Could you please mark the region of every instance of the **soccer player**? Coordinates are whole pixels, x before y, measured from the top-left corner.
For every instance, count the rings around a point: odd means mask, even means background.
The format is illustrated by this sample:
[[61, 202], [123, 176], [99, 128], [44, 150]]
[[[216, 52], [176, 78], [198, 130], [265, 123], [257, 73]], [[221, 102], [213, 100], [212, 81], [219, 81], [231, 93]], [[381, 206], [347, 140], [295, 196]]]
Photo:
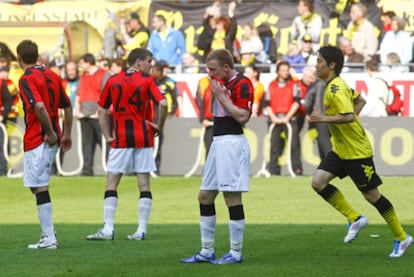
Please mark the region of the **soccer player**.
[[[86, 236], [87, 240], [114, 240], [114, 218], [118, 201], [117, 188], [123, 174], [133, 173], [137, 175], [138, 186], [140, 193], [138, 204], [139, 219], [137, 231], [126, 238], [130, 240], [144, 240], [147, 232], [147, 226], [152, 204], [152, 196], [150, 188], [150, 173], [156, 169], [155, 162], [153, 157], [154, 137], [163, 129], [167, 111], [167, 102], [150, 73], [152, 58], [152, 52], [143, 48], [135, 48], [128, 56], [128, 63], [131, 67], [126, 72], [122, 72], [109, 78], [98, 102], [99, 123], [107, 143], [111, 145], [107, 167], [107, 178], [103, 212], [104, 226], [96, 233]], [[152, 123], [152, 100], [158, 105], [158, 119], [156, 123]], [[110, 117], [109, 110], [112, 104], [113, 112], [114, 127], [112, 131], [109, 125]]]
[[[201, 242], [202, 248], [200, 252], [188, 258], [181, 259], [181, 263], [192, 263], [209, 262], [215, 264], [234, 264], [242, 262], [242, 250], [245, 222], [245, 218], [242, 200], [242, 192], [249, 192], [250, 154], [250, 149], [246, 139], [243, 134], [243, 125], [247, 123], [250, 118], [253, 101], [254, 88], [250, 80], [241, 73], [239, 73], [234, 69], [233, 58], [230, 52], [224, 49], [218, 49], [211, 52], [206, 59], [210, 81], [211, 91], [214, 95], [213, 106], [214, 123], [213, 128], [213, 142], [207, 157], [198, 198], [200, 205], [200, 220]], [[216, 221], [215, 200], [219, 192], [223, 192], [224, 198], [229, 211], [230, 251], [219, 259], [215, 259], [214, 246], [214, 237]]]
[[[18, 60], [25, 71], [19, 82], [20, 94], [24, 108], [26, 128], [24, 136], [24, 172], [23, 179], [25, 187], [29, 187], [36, 199], [38, 214], [41, 227], [41, 238], [37, 243], [28, 245], [28, 248], [35, 249], [56, 249], [58, 245], [52, 220], [52, 207], [51, 198], [49, 192], [49, 184], [51, 169], [58, 147], [61, 146], [63, 152], [70, 150], [72, 143], [71, 137], [72, 115], [72, 108], [70, 100], [67, 96], [61, 82], [60, 77], [50, 70], [41, 65], [37, 65], [38, 55], [38, 49], [37, 44], [29, 40], [22, 40], [17, 47]], [[59, 123], [59, 108], [64, 109], [64, 131], [63, 136]]]
[[361, 124], [357, 115], [365, 104], [365, 100], [356, 92], [350, 88], [339, 75], [344, 65], [344, 57], [340, 49], [332, 46], [325, 46], [318, 51], [317, 66], [317, 75], [327, 83], [324, 98], [325, 115], [318, 110], [314, 110], [310, 117], [312, 122], [327, 122], [332, 138], [332, 149], [322, 161], [313, 176], [312, 185], [313, 189], [339, 212], [347, 218], [349, 222], [348, 231], [344, 239], [344, 243], [349, 243], [356, 238], [360, 230], [368, 224], [368, 219], [359, 213], [349, 204], [340, 190], [330, 183], [336, 177], [343, 178], [349, 175], [366, 200], [375, 207], [387, 223], [393, 234], [394, 238], [393, 249], [389, 257], [401, 257], [414, 239], [402, 228], [394, 208], [389, 200], [379, 192], [378, 187], [382, 182], [375, 170], [373, 159], [373, 151], [365, 131]]

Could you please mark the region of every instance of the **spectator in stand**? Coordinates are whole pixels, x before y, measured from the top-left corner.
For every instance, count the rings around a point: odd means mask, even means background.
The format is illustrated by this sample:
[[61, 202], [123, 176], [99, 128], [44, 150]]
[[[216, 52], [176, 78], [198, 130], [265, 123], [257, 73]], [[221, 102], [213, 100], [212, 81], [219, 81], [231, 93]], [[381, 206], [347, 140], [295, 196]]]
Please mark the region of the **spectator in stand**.
[[323, 114], [325, 114], [323, 101], [325, 92], [326, 85], [324, 81], [317, 77], [316, 70], [314, 70], [315, 77], [315, 81], [309, 86], [306, 94], [304, 103], [305, 109], [306, 118], [309, 124], [309, 130], [316, 129], [317, 133], [317, 137], [316, 139], [320, 157], [322, 160], [332, 148], [329, 131], [327, 123], [319, 122], [310, 122], [310, 114], [315, 110], [319, 110]]
[[299, 109], [297, 114], [298, 120], [298, 133], [300, 133], [304, 125], [305, 119], [305, 106], [304, 104], [306, 96], [308, 90], [310, 85], [316, 80], [316, 76], [315, 67], [313, 66], [306, 66], [303, 71], [301, 79], [296, 83], [298, 83], [298, 87], [300, 94], [301, 99], [300, 103], [301, 105]]
[[343, 53], [345, 61], [345, 65], [342, 71], [345, 72], [359, 72], [363, 71], [364, 66], [363, 68], [364, 56], [360, 53], [356, 52], [354, 48], [352, 46], [352, 42], [348, 37], [342, 36], [339, 40], [339, 47]]
[[354, 48], [356, 52], [361, 53], [364, 57], [364, 61], [368, 61], [377, 51], [378, 47], [378, 38], [377, 38], [374, 25], [366, 18], [367, 13], [367, 9], [365, 5], [361, 3], [354, 3], [351, 7], [350, 12], [350, 16], [351, 20], [347, 26], [347, 34], [350, 39], [352, 43], [352, 48]]
[[213, 140], [213, 116], [211, 107], [213, 99], [210, 84], [210, 80], [209, 76], [204, 76], [199, 80], [196, 93], [196, 98], [197, 104], [200, 110], [200, 114], [199, 118], [200, 122], [205, 129], [204, 136], [204, 144], [206, 151], [206, 159], [209, 152], [210, 147]]
[[257, 63], [254, 51], [249, 47], [251, 46], [245, 46], [240, 49], [240, 64], [245, 67], [246, 66], [253, 65]]
[[[12, 103], [12, 97], [10, 93], [9, 88], [10, 80], [8, 80], [8, 75], [9, 67], [5, 66], [1, 66], [0, 69], [0, 123], [2, 123], [7, 131], [7, 125], [8, 115], [11, 109]], [[0, 131], [0, 176], [7, 175], [7, 162], [6, 157], [4, 151], [3, 153], [4, 147], [5, 138], [8, 134], [3, 132], [2, 128]]]
[[301, 56], [300, 50], [298, 47], [297, 43], [293, 42], [291, 42], [288, 47], [288, 51], [287, 51], [286, 55], [282, 56], [282, 60], [286, 61], [291, 65], [290, 70], [291, 68], [291, 74], [293, 75], [296, 73], [302, 73], [303, 69], [306, 64], [306, 62], [302, 55]]
[[111, 75], [114, 75], [119, 73], [122, 72], [126, 71], [127, 67], [126, 61], [124, 59], [120, 58], [115, 58], [117, 59], [112, 59], [109, 64], [109, 71]]
[[94, 158], [95, 150], [97, 145], [102, 146], [102, 134], [99, 125], [97, 112], [98, 108], [97, 102], [101, 92], [106, 82], [110, 75], [110, 73], [98, 67], [94, 56], [90, 53], [86, 53], [79, 59], [79, 65], [83, 72], [79, 81], [79, 91], [75, 98], [75, 116], [80, 121], [82, 136], [83, 167], [81, 175], [86, 176], [93, 176]]
[[73, 61], [70, 61], [66, 63], [65, 68], [65, 78], [63, 81], [63, 86], [72, 103], [73, 108], [74, 108], [75, 102], [75, 96], [77, 95], [79, 88], [79, 72], [77, 64]]
[[[12, 103], [10, 109], [10, 110], [7, 116], [7, 122], [11, 122], [16, 123], [19, 115], [18, 107], [22, 105], [20, 105], [20, 100], [18, 86], [13, 80], [12, 81], [10, 75], [12, 67], [12, 66], [9, 58], [4, 55], [0, 54], [0, 79], [5, 80], [6, 80], [5, 83], [10, 94], [12, 99]], [[17, 68], [21, 69], [20, 67]]]
[[61, 79], [64, 77], [64, 73], [63, 69], [64, 67], [64, 63], [57, 59], [53, 59], [47, 66], [50, 70], [57, 74]]
[[301, 48], [300, 53], [305, 61], [306, 64], [309, 65], [313, 66], [316, 65], [317, 54], [316, 53], [313, 49], [312, 46], [312, 39], [310, 35], [306, 34], [302, 39]]
[[109, 61], [110, 63], [109, 59], [104, 57], [100, 57], [98, 61], [98, 67], [106, 71], [109, 71]]
[[276, 70], [277, 76], [275, 80], [271, 81], [265, 94], [265, 103], [264, 105], [268, 114], [270, 123], [275, 124], [271, 135], [270, 160], [268, 164], [268, 170], [271, 175], [281, 175], [281, 167], [279, 163], [279, 158], [283, 152], [283, 147], [280, 146], [284, 143], [280, 133], [284, 132], [288, 135], [286, 124], [290, 123], [292, 130], [291, 155], [292, 167], [296, 174], [302, 174], [301, 151], [299, 137], [298, 113], [297, 113], [300, 107], [301, 94], [298, 88], [297, 80], [294, 80], [291, 75], [290, 64], [286, 61], [280, 61], [277, 65], [277, 69]]
[[[151, 73], [154, 78], [156, 83], [160, 89], [164, 96], [167, 102], [167, 118], [169, 119], [175, 116], [176, 111], [177, 107], [177, 91], [176, 82], [171, 78], [165, 74], [165, 69], [169, 67], [168, 63], [162, 60], [156, 62], [152, 68]], [[155, 161], [156, 163], [157, 169], [155, 173], [160, 176], [161, 161], [162, 153], [162, 147], [164, 139], [164, 131], [159, 131], [158, 142], [158, 151], [156, 155]], [[159, 116], [155, 113], [155, 120]]]
[[406, 25], [406, 23], [404, 19], [395, 15], [392, 19], [391, 26], [392, 30], [386, 33], [380, 45], [379, 52], [381, 59], [381, 63], [385, 64], [387, 59], [387, 55], [394, 52], [399, 56], [401, 65], [406, 67], [404, 71], [407, 72], [409, 71], [409, 64], [412, 58], [413, 50], [413, 41], [409, 33], [404, 30]]
[[[62, 84], [65, 91], [70, 100], [71, 100], [73, 112], [75, 108], [75, 100], [77, 93], [78, 95], [79, 87], [79, 72], [77, 64], [74, 61], [70, 61], [65, 64], [64, 68], [65, 70], [65, 75], [64, 73], [65, 78], [62, 80]], [[64, 160], [65, 152], [61, 151], [59, 153], [60, 164], [63, 164]], [[52, 167], [52, 171], [53, 175], [58, 173], [58, 169], [56, 163], [53, 163]], [[63, 120], [65, 119], [61, 117], [62, 121]], [[62, 127], [64, 128], [64, 124]], [[62, 130], [63, 132], [66, 130]]]
[[254, 100], [252, 108], [252, 113], [251, 117], [255, 117], [262, 116], [265, 114], [263, 108], [263, 98], [265, 93], [264, 84], [260, 82], [260, 70], [257, 66], [253, 65], [249, 65], [244, 67], [244, 75], [248, 78], [249, 78], [253, 85], [254, 89]]
[[122, 36], [122, 47], [125, 52], [124, 56], [128, 56], [130, 51], [136, 48], [143, 48], [147, 47], [148, 42], [150, 33], [149, 29], [144, 25], [140, 19], [139, 15], [135, 11], [129, 15], [127, 19], [121, 17], [120, 24], [120, 28]]
[[391, 24], [392, 20], [393, 17], [397, 15], [396, 14], [394, 11], [386, 11], [382, 13], [381, 20], [383, 24], [382, 27], [380, 38], [380, 42], [381, 42], [386, 33], [392, 30]]
[[267, 23], [263, 23], [256, 27], [258, 34], [262, 41], [264, 50], [266, 55], [265, 59], [265, 63], [269, 63], [268, 64], [277, 62], [276, 61], [276, 43], [273, 32], [272, 31], [270, 27]]
[[320, 38], [322, 27], [322, 17], [318, 13], [314, 12], [313, 0], [299, 0], [298, 3], [297, 8], [299, 15], [295, 17], [292, 24], [290, 36], [292, 41], [296, 41], [299, 45], [299, 49], [303, 38], [306, 34], [310, 35], [312, 40], [312, 47], [315, 52], [319, 49], [320, 45]]
[[388, 53], [386, 58], [385, 65], [381, 66], [380, 70], [381, 72], [392, 73], [401, 73], [406, 72], [406, 66], [403, 66], [402, 67], [400, 58], [397, 53], [393, 52], [389, 53]]
[[228, 16], [223, 16], [218, 12], [222, 1], [215, 1], [212, 6], [207, 8], [204, 16], [203, 25], [204, 28], [198, 39], [197, 46], [199, 49], [204, 51], [203, 60], [204, 63], [208, 54], [213, 50], [224, 48], [230, 51], [234, 56], [236, 61], [239, 61], [239, 53], [234, 48], [237, 30], [237, 22], [234, 14], [236, 7], [236, 2], [234, 1], [230, 2], [228, 6]]
[[252, 24], [248, 23], [243, 26], [243, 35], [240, 42], [240, 52], [242, 53], [244, 48], [245, 49], [250, 49], [253, 53], [255, 62], [258, 63], [262, 64], [266, 62], [266, 56], [265, 52], [263, 48], [263, 44], [258, 34], [257, 30]]
[[205, 69], [199, 65], [199, 61], [195, 56], [195, 55], [189, 52], [186, 52], [183, 56], [182, 67], [183, 65], [182, 71], [183, 73], [190, 74], [205, 73]]
[[178, 65], [182, 63], [183, 56], [186, 51], [186, 46], [185, 39], [181, 31], [172, 28], [167, 25], [164, 16], [158, 14], [153, 16], [152, 22], [153, 30], [150, 35], [147, 48], [154, 54], [154, 57], [156, 61], [164, 60], [171, 66]]
[[379, 117], [387, 117], [386, 105], [388, 98], [388, 88], [385, 80], [384, 80], [378, 76], [379, 68], [379, 59], [374, 56], [370, 61], [366, 62], [366, 70], [370, 78], [365, 79], [367, 84], [367, 92], [365, 96], [364, 96], [366, 103], [360, 112], [358, 116]]

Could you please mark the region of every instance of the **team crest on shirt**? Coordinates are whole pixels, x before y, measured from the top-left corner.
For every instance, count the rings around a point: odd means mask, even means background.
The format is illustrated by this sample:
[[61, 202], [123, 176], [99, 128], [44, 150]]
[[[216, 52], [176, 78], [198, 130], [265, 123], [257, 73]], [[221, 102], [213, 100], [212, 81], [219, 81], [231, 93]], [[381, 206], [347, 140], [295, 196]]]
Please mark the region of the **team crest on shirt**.
[[249, 85], [246, 83], [242, 83], [240, 87], [240, 97], [243, 98], [249, 98], [250, 94]]

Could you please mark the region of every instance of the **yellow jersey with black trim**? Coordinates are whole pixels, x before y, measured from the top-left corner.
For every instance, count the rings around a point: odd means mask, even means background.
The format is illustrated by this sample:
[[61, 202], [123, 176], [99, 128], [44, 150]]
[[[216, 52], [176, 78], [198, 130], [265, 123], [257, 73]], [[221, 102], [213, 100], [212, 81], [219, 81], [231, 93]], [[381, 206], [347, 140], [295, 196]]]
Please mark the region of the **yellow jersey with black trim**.
[[[336, 153], [340, 158], [346, 160], [373, 157], [373, 152], [371, 144], [363, 127], [360, 122], [359, 117], [355, 114], [355, 120], [350, 123], [341, 124], [333, 123], [329, 123], [328, 127], [332, 137], [332, 151]], [[325, 113], [329, 116], [340, 114], [344, 114], [355, 113], [354, 109], [354, 100], [360, 96], [357, 92], [349, 87], [342, 78], [338, 76], [331, 80], [326, 86], [324, 100]]]

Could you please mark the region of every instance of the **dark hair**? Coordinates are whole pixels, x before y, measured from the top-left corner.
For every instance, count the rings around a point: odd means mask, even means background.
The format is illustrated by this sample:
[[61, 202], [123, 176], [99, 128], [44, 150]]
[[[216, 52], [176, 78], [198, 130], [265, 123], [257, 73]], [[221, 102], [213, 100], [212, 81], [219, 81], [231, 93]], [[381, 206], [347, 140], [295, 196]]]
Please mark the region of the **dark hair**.
[[384, 11], [382, 14], [382, 16], [385, 16], [390, 18], [391, 20], [395, 15], [396, 17], [396, 13], [393, 11]]
[[168, 63], [164, 60], [160, 60], [156, 62], [153, 67], [155, 69], [162, 72], [164, 68], [165, 68], [169, 67]]
[[324, 46], [319, 49], [318, 52], [325, 60], [328, 65], [332, 63], [335, 63], [335, 67], [334, 71], [336, 75], [340, 74], [344, 64], [344, 57], [342, 52], [339, 48], [332, 46]]
[[224, 28], [226, 32], [229, 32], [231, 28], [231, 22], [230, 18], [225, 16], [222, 16], [216, 19], [216, 24], [222, 23]]
[[111, 60], [110, 59], [109, 66], [112, 66], [112, 64], [115, 64], [123, 69], [121, 70], [124, 71], [127, 69], [126, 61], [124, 59], [120, 58], [116, 58]]
[[377, 59], [373, 58], [369, 60], [365, 63], [365, 65], [366, 69], [370, 69], [369, 70], [377, 72], [379, 69], [379, 63]]
[[289, 62], [285, 60], [282, 60], [277, 63], [276, 72], [278, 72], [280, 68], [280, 67], [284, 65], [289, 67], [290, 68], [291, 66]]
[[36, 43], [30, 40], [22, 40], [18, 45], [16, 49], [18, 55], [24, 64], [34, 64], [37, 62], [38, 58], [38, 47]]
[[261, 71], [256, 65], [252, 64], [253, 65], [249, 65], [245, 66], [248, 67], [252, 68], [253, 71], [257, 74], [256, 78], [258, 79], [256, 80], [260, 80], [260, 77]]
[[206, 61], [207, 62], [208, 62], [212, 60], [216, 60], [220, 66], [224, 66], [226, 63], [232, 69], [234, 69], [234, 61], [233, 57], [230, 52], [226, 49], [222, 48], [224, 49], [218, 49], [214, 50], [207, 56]]
[[164, 16], [160, 14], [158, 14], [153, 17], [155, 17], [162, 21], [165, 25], [166, 21], [166, 20]]
[[313, 0], [300, 0], [297, 2], [301, 2], [306, 6], [307, 6], [311, 14], [312, 13], [314, 12], [314, 5]]
[[144, 61], [149, 55], [149, 57], [153, 57], [152, 52], [144, 48], [134, 48], [129, 54], [127, 59], [129, 67], [130, 66], [134, 66], [137, 60], [139, 60]]
[[96, 62], [94, 55], [90, 53], [87, 53], [83, 55], [80, 58], [80, 60], [82, 60], [86, 63], [88, 63], [95, 66]]

